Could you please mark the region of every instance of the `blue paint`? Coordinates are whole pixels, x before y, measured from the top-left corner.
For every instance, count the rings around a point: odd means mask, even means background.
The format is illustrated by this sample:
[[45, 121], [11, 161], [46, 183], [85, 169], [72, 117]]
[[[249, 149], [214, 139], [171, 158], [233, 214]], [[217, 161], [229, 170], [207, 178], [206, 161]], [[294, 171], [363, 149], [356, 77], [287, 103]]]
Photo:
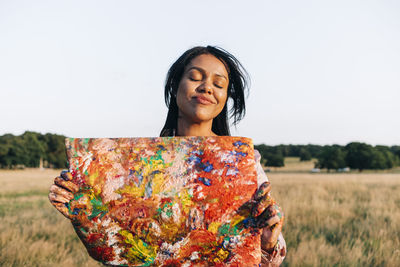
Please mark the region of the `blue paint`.
[[74, 210], [72, 212], [73, 215], [78, 215], [80, 210], [79, 208], [74, 208]]
[[241, 152], [236, 152], [236, 155], [244, 157], [248, 156], [247, 155], [247, 153]]
[[151, 182], [150, 182], [146, 184], [145, 189], [145, 197], [151, 197], [152, 193], [152, 186]]
[[139, 187], [141, 184], [143, 180], [143, 176], [142, 174], [138, 174], [137, 172], [136, 176], [137, 180], [135, 179], [133, 179], [133, 180], [135, 184], [135, 185]]
[[158, 148], [162, 151], [166, 151], [166, 148], [162, 145], [157, 145], [157, 149]]
[[243, 141], [237, 141], [233, 143], [234, 146], [239, 147], [243, 145], [248, 146], [248, 144], [246, 143], [241, 142]]
[[199, 177], [198, 180], [199, 181], [203, 183], [203, 184], [207, 186], [211, 186], [211, 180], [207, 178], [203, 177]]
[[200, 163], [201, 162], [201, 158], [196, 155], [191, 155], [188, 159], [189, 163], [194, 162], [196, 164]]
[[212, 170], [213, 170], [213, 166], [210, 162], [206, 161], [208, 162], [202, 164], [201, 168], [204, 170], [202, 171], [209, 172]]

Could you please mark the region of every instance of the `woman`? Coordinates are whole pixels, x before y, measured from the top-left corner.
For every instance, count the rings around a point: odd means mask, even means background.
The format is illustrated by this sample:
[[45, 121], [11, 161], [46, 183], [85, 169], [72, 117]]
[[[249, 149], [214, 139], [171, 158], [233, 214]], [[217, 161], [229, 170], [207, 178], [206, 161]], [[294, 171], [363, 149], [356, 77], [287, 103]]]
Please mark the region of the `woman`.
[[[230, 135], [228, 120], [228, 99], [232, 99], [232, 106], [230, 112], [235, 124], [244, 116], [245, 110], [244, 91], [246, 87], [246, 80], [245, 71], [237, 59], [223, 49], [210, 46], [205, 47], [195, 47], [185, 52], [171, 67], [168, 73], [165, 88], [165, 100], [169, 109], [166, 122], [161, 132], [160, 136], [225, 136]], [[259, 190], [254, 194], [253, 215], [256, 219], [255, 227], [262, 229], [262, 237], [261, 248], [263, 253], [262, 266], [279, 266], [286, 255], [286, 245], [281, 233], [283, 222], [283, 214], [279, 206], [274, 203], [269, 194], [271, 188], [267, 178], [261, 166], [259, 153], [256, 151]], [[54, 206], [68, 218], [64, 204], [73, 198], [71, 191], [75, 190], [74, 185], [69, 180], [72, 174], [65, 172], [55, 179], [55, 183], [50, 189], [49, 199]]]

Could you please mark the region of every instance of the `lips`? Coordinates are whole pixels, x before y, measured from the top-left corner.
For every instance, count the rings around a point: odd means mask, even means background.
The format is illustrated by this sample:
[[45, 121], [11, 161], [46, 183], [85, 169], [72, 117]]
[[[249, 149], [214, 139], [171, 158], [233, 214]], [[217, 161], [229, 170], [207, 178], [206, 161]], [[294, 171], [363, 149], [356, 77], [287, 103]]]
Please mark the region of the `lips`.
[[201, 96], [194, 96], [193, 98], [196, 102], [200, 104], [207, 105], [215, 104], [216, 103], [212, 100], [207, 98], [208, 97], [203, 96], [199, 95]]

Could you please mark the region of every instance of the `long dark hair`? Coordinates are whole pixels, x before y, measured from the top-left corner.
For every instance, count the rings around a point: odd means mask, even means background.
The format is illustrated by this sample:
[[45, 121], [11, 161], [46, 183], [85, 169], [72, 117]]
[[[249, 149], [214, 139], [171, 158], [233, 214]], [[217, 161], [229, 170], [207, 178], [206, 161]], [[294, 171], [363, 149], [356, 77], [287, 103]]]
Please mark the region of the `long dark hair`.
[[164, 94], [165, 102], [168, 108], [167, 118], [164, 126], [159, 136], [174, 136], [177, 132], [177, 124], [179, 111], [176, 101], [176, 96], [179, 84], [186, 66], [196, 57], [203, 54], [211, 54], [223, 62], [227, 70], [229, 77], [229, 83], [227, 91], [227, 100], [223, 109], [219, 115], [213, 119], [212, 130], [215, 134], [222, 136], [229, 136], [230, 134], [228, 118], [228, 100], [231, 99], [233, 103], [229, 111], [231, 119], [232, 117], [234, 126], [244, 117], [246, 109], [245, 106], [245, 96], [244, 92], [248, 87], [249, 76], [247, 72], [241, 64], [235, 57], [225, 50], [221, 48], [212, 46], [202, 47], [204, 46], [198, 46], [190, 49], [183, 53], [173, 65], [169, 69], [166, 80]]

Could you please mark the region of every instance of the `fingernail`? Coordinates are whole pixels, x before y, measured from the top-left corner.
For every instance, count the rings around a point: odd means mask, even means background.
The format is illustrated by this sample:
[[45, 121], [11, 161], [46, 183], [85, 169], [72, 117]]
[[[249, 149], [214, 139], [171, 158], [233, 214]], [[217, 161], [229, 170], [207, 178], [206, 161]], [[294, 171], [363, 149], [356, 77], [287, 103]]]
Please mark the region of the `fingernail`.
[[65, 180], [67, 181], [72, 180], [72, 174], [67, 170], [63, 170], [61, 173], [61, 177]]

